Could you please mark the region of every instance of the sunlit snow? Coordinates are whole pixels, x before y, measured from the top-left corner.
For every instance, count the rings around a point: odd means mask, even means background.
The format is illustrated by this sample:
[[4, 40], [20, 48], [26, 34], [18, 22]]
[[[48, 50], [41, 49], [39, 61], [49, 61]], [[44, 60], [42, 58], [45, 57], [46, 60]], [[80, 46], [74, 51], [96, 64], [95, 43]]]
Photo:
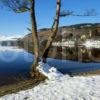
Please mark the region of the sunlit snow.
[[[75, 77], [71, 77], [68, 75], [64, 75], [58, 72], [57, 69], [54, 68], [49, 66], [48, 64], [44, 64], [40, 62], [38, 67], [39, 71], [46, 75], [49, 79], [50, 80], [47, 80], [43, 83], [42, 83], [35, 87], [34, 88], [23, 91], [22, 91], [15, 93], [4, 96], [0, 98], [0, 100], [100, 100], [100, 75], [92, 76], [88, 76], [84, 77], [80, 76]], [[47, 68], [42, 68], [45, 67]]]

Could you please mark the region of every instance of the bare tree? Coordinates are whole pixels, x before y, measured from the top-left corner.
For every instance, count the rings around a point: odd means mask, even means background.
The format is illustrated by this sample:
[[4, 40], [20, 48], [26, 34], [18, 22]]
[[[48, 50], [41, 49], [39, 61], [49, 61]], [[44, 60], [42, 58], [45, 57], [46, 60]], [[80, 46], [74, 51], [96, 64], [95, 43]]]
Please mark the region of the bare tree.
[[[13, 10], [14, 12], [19, 13], [25, 12], [28, 11], [30, 12], [30, 15], [32, 24], [32, 28], [31, 33], [32, 31], [32, 38], [33, 40], [35, 60], [32, 66], [31, 72], [31, 76], [34, 77], [35, 74], [34, 73], [36, 70], [37, 65], [38, 67], [39, 57], [39, 41], [37, 31], [37, 27], [35, 13], [35, 0], [0, 0], [0, 2], [1, 2], [6, 6]], [[61, 12], [61, 0], [57, 0], [56, 14], [53, 25], [52, 26], [51, 33], [50, 37], [49, 37], [45, 48], [44, 49], [42, 56], [44, 64], [45, 62], [46, 64], [46, 60], [48, 53], [53, 41], [54, 40], [58, 30], [60, 17], [72, 16], [90, 16], [92, 12], [92, 15], [96, 14], [94, 12], [94, 10], [85, 12], [84, 14], [74, 14], [73, 11], [69, 11], [69, 10]]]
[[83, 13], [81, 14], [77, 14], [73, 12], [75, 11], [65, 10], [64, 12], [64, 9], [61, 13], [60, 11], [60, 17], [73, 16], [78, 16], [82, 17], [83, 15], [83, 17], [92, 16], [96, 16], [97, 14], [95, 10], [96, 9], [89, 9], [91, 10], [87, 10]]
[[20, 13], [28, 11], [30, 12], [30, 14], [32, 25], [32, 37], [33, 41], [34, 45], [33, 43], [34, 47], [34, 51], [35, 59], [33, 66], [32, 64], [31, 74], [32, 78], [34, 76], [34, 72], [36, 69], [37, 64], [38, 66], [39, 58], [39, 43], [37, 31], [37, 27], [35, 13], [35, 0], [0, 0], [1, 3], [6, 6], [12, 10], [17, 13]]
[[47, 59], [46, 59], [48, 55], [49, 51], [53, 41], [54, 40], [58, 30], [59, 22], [59, 21], [61, 17], [72, 16], [84, 17], [87, 16], [96, 16], [97, 14], [94, 9], [88, 10], [87, 10], [82, 14], [74, 14], [74, 12], [69, 10], [65, 11], [61, 11], [61, 0], [57, 0], [57, 5], [56, 12], [56, 16], [53, 24], [52, 27], [51, 31], [52, 31], [50, 36], [48, 40], [45, 48], [43, 52], [42, 59], [43, 57], [43, 62], [46, 63], [47, 61]]
[[52, 30], [50, 31], [52, 31], [50, 36], [49, 37], [45, 48], [43, 52], [42, 59], [43, 57], [43, 62], [46, 63], [46, 60], [48, 53], [53, 41], [54, 40], [57, 33], [59, 24], [60, 12], [61, 4], [61, 0], [57, 0], [56, 14], [52, 28]]

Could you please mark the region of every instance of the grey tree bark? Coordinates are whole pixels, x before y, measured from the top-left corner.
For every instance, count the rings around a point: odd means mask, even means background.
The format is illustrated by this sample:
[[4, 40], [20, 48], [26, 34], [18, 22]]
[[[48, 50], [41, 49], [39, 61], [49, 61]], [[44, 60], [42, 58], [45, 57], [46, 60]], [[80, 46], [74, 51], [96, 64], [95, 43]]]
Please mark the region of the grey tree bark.
[[55, 19], [53, 25], [52, 31], [50, 37], [49, 37], [45, 48], [43, 52], [42, 58], [44, 63], [48, 62], [46, 60], [46, 59], [48, 55], [49, 51], [53, 41], [54, 40], [57, 33], [59, 24], [60, 12], [61, 4], [61, 0], [57, 0], [56, 14]]
[[39, 58], [39, 43], [37, 31], [36, 19], [35, 14], [35, 0], [32, 0], [30, 12], [31, 16], [32, 28], [32, 37], [34, 45], [34, 55], [35, 57], [34, 62], [31, 69], [31, 75], [33, 78], [34, 74], [35, 70], [36, 72], [36, 67], [38, 66]]

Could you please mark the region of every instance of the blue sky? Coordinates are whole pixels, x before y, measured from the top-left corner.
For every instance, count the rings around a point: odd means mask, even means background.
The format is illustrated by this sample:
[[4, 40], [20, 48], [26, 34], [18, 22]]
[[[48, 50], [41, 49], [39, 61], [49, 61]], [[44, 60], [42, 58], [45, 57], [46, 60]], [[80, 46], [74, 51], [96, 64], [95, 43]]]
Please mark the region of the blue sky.
[[[0, 7], [0, 35], [18, 35], [16, 34], [20, 35], [27, 34], [27, 29], [25, 28], [30, 27], [31, 27], [30, 16], [29, 12], [18, 14], [8, 10], [8, 9], [4, 7], [2, 10]], [[53, 19], [55, 15], [56, 1], [57, 0], [36, 0], [36, 11], [37, 23], [38, 29], [47, 27], [51, 27], [52, 25]], [[100, 5], [99, 0], [62, 0], [62, 9], [65, 10], [70, 10], [74, 11], [78, 14], [84, 13], [85, 10], [91, 9], [95, 9], [97, 13], [100, 13]], [[74, 24], [83, 23], [99, 23], [100, 21], [100, 17], [99, 15], [94, 17], [93, 16], [91, 17], [73, 17], [71, 16], [63, 18], [60, 21], [60, 26], [70, 25]]]

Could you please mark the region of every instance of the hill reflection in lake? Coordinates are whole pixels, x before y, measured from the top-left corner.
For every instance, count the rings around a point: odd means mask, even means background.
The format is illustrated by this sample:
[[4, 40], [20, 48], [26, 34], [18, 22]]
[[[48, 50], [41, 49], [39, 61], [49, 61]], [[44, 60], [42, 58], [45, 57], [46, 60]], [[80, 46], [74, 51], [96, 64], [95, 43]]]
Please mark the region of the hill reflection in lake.
[[52, 47], [50, 52], [49, 53], [49, 57], [57, 58], [58, 60], [58, 58], [61, 59], [70, 60], [84, 62], [100, 62], [100, 48], [87, 48], [84, 46], [77, 46], [75, 47]]
[[[32, 62], [33, 64], [34, 58], [33, 54], [28, 52], [23, 49], [16, 47], [6, 47], [2, 46], [4, 47], [0, 47], [0, 86], [6, 85], [8, 84], [12, 84], [20, 81], [23, 80], [29, 79], [29, 73], [31, 66]], [[48, 58], [48, 64], [49, 64], [55, 67], [65, 74], [68, 73], [79, 72], [93, 70], [99, 70], [100, 68], [100, 63], [84, 63], [76, 61], [63, 60], [61, 59], [59, 60], [51, 58]], [[75, 50], [72, 51], [76, 52]], [[59, 53], [59, 52], [60, 51], [56, 52]], [[74, 54], [73, 52], [72, 56]]]

